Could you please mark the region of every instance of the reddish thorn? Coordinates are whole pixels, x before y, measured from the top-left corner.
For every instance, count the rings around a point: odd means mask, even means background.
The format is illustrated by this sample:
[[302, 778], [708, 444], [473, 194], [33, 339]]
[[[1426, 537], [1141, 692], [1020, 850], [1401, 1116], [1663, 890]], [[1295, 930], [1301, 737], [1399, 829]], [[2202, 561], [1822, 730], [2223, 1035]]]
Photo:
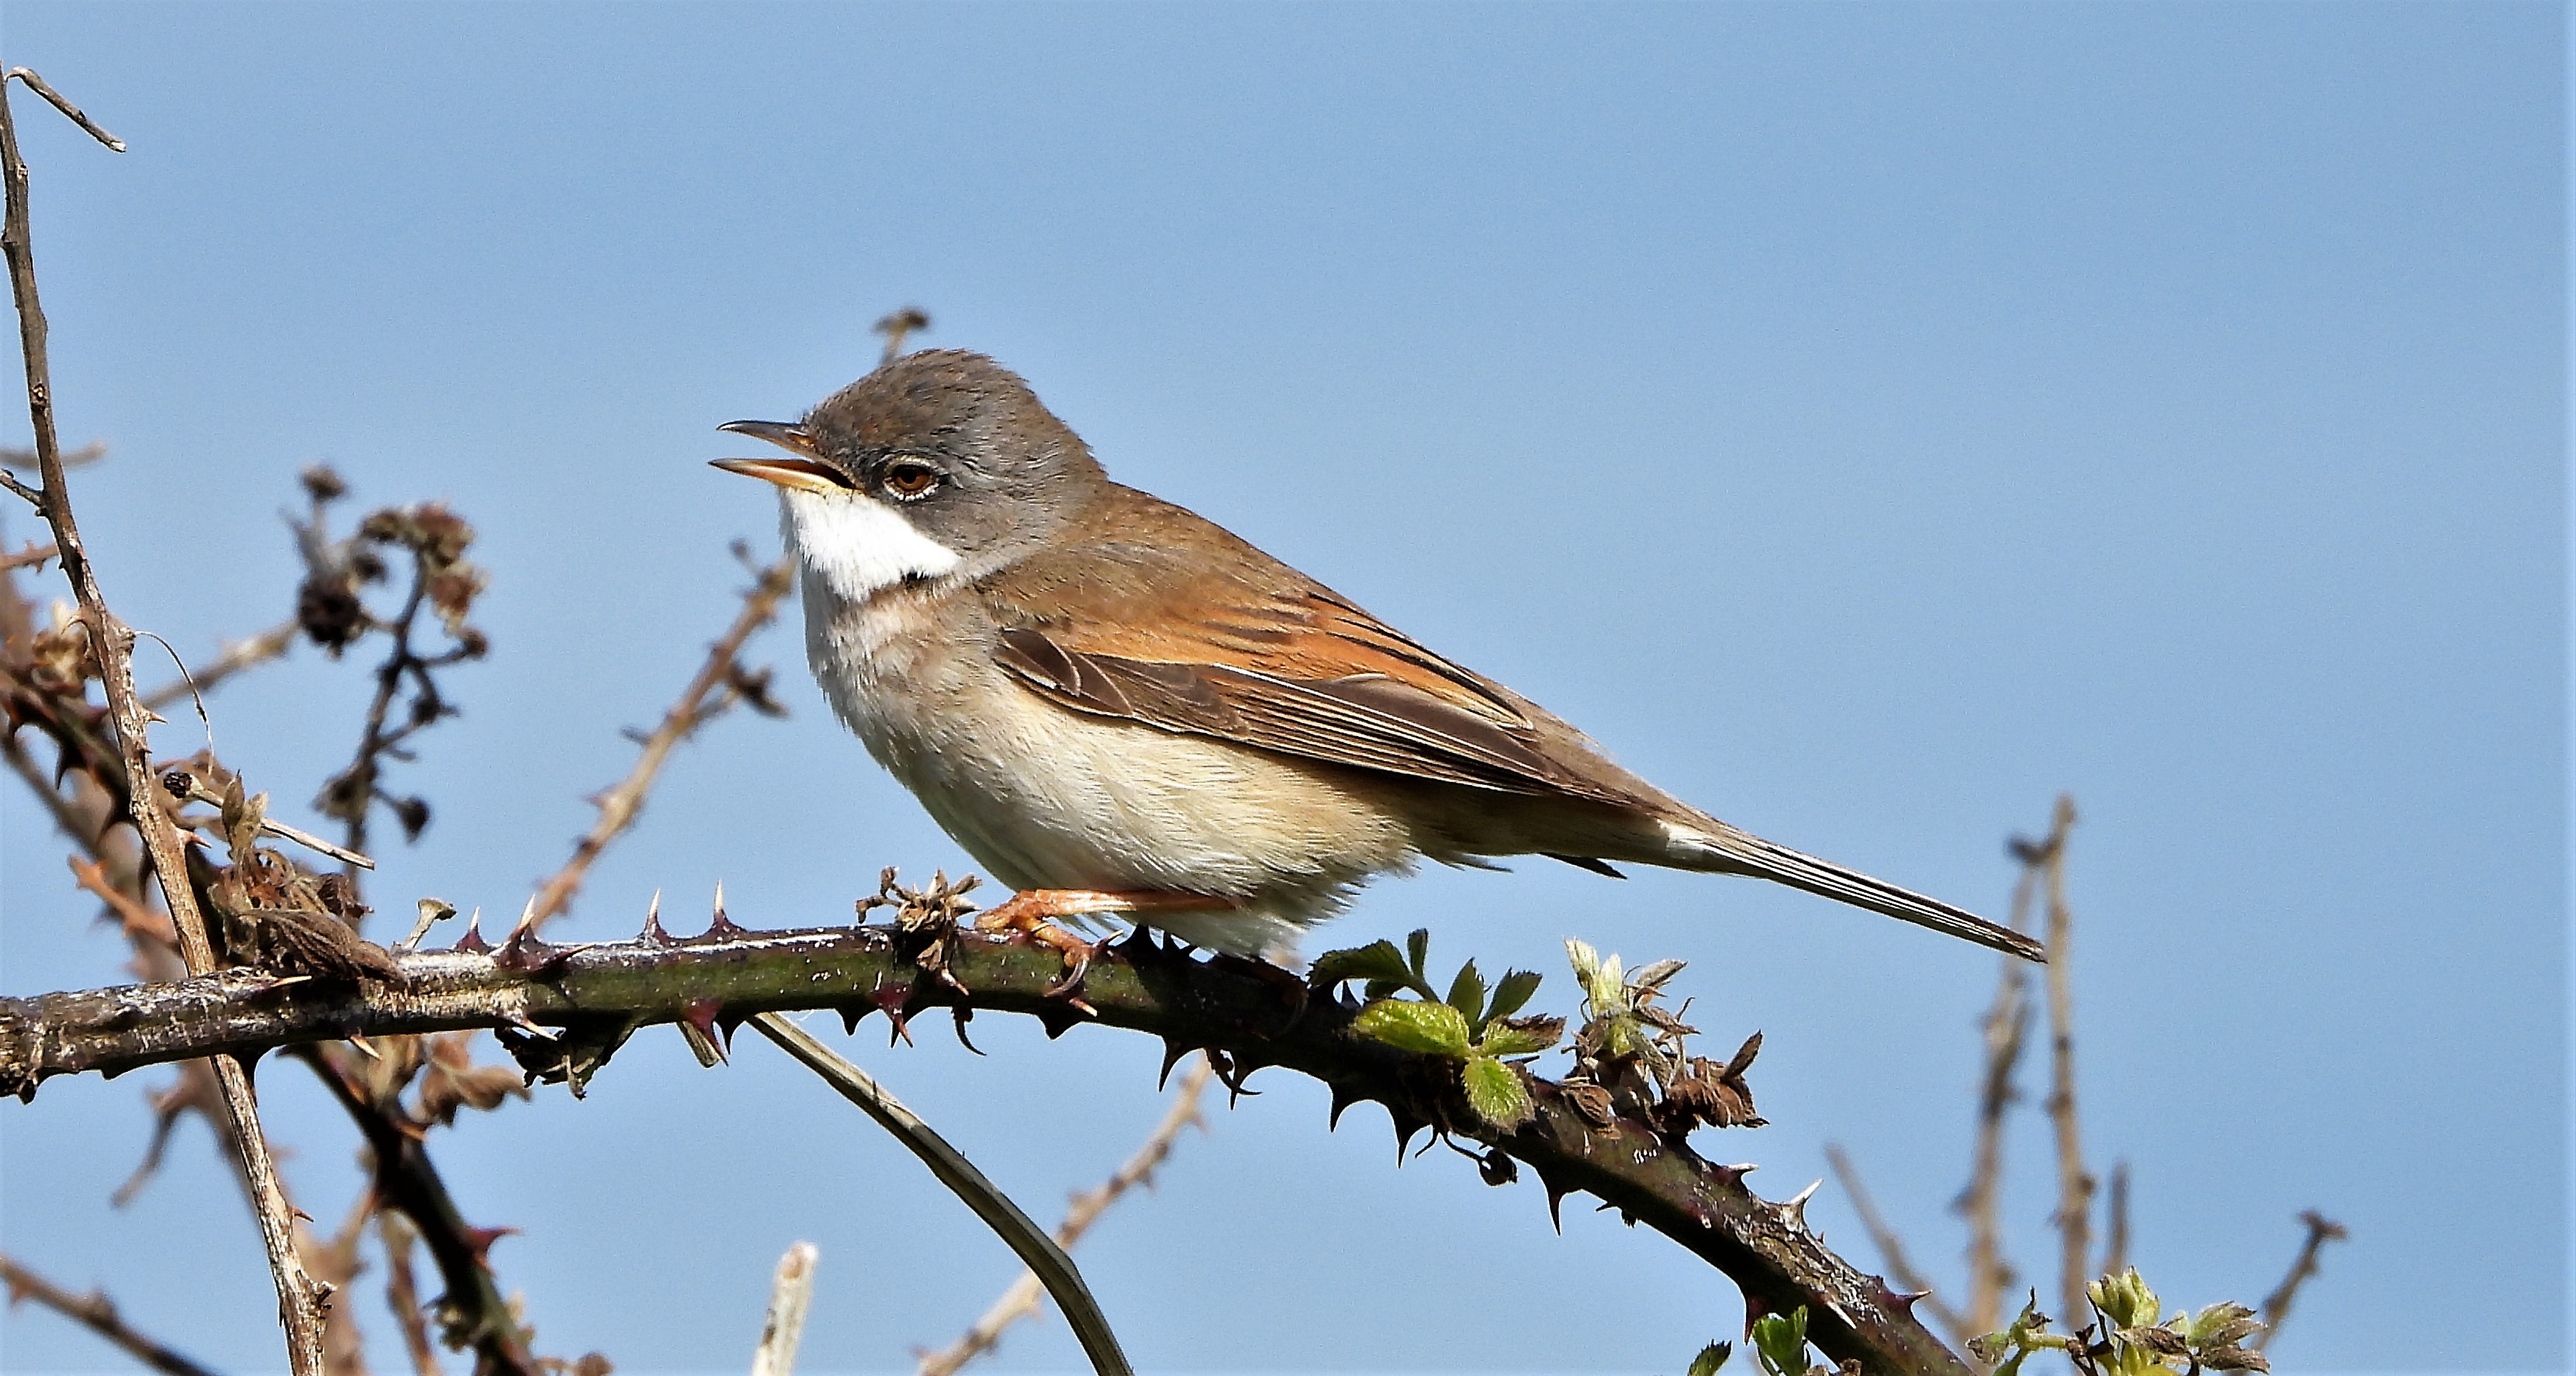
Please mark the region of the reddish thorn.
[[721, 1007], [720, 1001], [712, 998], [703, 998], [690, 1001], [683, 1007], [683, 1017], [692, 1027], [712, 1040], [716, 1034], [716, 1020]]
[[746, 930], [733, 923], [728, 916], [724, 901], [723, 887], [720, 880], [716, 886], [710, 927], [699, 939], [703, 941], [717, 941], [728, 940], [748, 934]]
[[451, 949], [457, 952], [488, 953], [493, 949], [479, 932], [479, 907], [469, 915], [468, 926]]

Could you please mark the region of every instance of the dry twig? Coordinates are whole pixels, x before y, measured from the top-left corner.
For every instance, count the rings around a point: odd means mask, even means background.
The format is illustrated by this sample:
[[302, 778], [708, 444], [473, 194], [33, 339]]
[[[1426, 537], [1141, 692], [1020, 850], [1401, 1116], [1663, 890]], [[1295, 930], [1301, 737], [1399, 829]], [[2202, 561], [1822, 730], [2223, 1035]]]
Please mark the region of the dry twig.
[[215, 660], [141, 696], [144, 706], [156, 711], [208, 692], [232, 676], [282, 656], [293, 643], [300, 630], [298, 622], [291, 620], [225, 647]]
[[1877, 1211], [1853, 1164], [1838, 1144], [1828, 1143], [1824, 1151], [1839, 1183], [1851, 1199], [1856, 1213], [1883, 1257], [1890, 1277], [1899, 1285], [1920, 1297], [1918, 1308], [1960, 1342], [1985, 1330], [1966, 1328], [1959, 1313], [1951, 1309], [1933, 1293], [1934, 1287], [1915, 1269], [1904, 1250], [1900, 1238]]
[[788, 1248], [775, 1269], [772, 1294], [752, 1366], [752, 1376], [791, 1376], [814, 1286], [818, 1250], [811, 1242], [797, 1241]]
[[2061, 1314], [2078, 1315], [2086, 1312], [2086, 1287], [2091, 1280], [2090, 1209], [2095, 1180], [2084, 1170], [2075, 1087], [2071, 969], [2071, 912], [2065, 893], [2064, 861], [2069, 833], [2077, 815], [2071, 795], [2061, 795], [2054, 809], [2050, 839], [2040, 863], [2044, 874], [2046, 905], [2047, 982], [2052, 1090], [2046, 1105], [2052, 1121], [2058, 1165], [2059, 1193], [2054, 1219], [2061, 1232]]
[[1005, 1241], [1040, 1278], [1065, 1314], [1098, 1376], [1132, 1376], [1132, 1371], [1095, 1298], [1062, 1247], [949, 1143], [864, 1073], [780, 1013], [760, 1013], [750, 1019], [751, 1025], [833, 1086], [913, 1152], [935, 1176]]
[[2129, 1165], [2125, 1158], [2115, 1161], [2110, 1175], [2106, 1205], [2107, 1229], [2104, 1258], [2099, 1271], [2100, 1275], [2117, 1275], [2128, 1269], [2130, 1248]]
[[728, 630], [711, 646], [705, 662], [650, 735], [643, 739], [641, 753], [627, 776], [595, 799], [600, 813], [592, 829], [579, 840], [568, 862], [540, 887], [523, 922], [533, 929], [565, 911], [593, 863], [635, 820], [670, 752], [701, 726], [739, 701], [747, 700], [762, 710], [769, 710], [765, 677], [744, 673], [738, 659], [747, 640], [776, 616], [779, 602], [791, 588], [796, 562], [790, 553], [760, 572], [752, 588], [745, 592], [741, 610]]
[[926, 330], [931, 326], [930, 318], [918, 307], [907, 306], [889, 314], [876, 322], [872, 327], [873, 331], [884, 335], [886, 340], [879, 366], [890, 363], [902, 355], [908, 336], [915, 332]]
[[[1953, 1207], [1969, 1222], [1970, 1238], [1967, 1254], [1970, 1287], [1962, 1319], [1966, 1337], [2001, 1328], [2003, 1299], [2018, 1277], [2002, 1253], [2000, 1206], [2006, 1119], [2011, 1105], [2020, 1098], [2015, 1080], [2029, 1025], [2028, 972], [2020, 960], [2002, 959], [1995, 998], [1980, 1026], [1987, 1057], [1980, 1085], [1978, 1125], [1970, 1182]], [[2013, 890], [2008, 922], [2015, 932], [2030, 930], [2030, 913], [2045, 861], [2065, 840], [2061, 830], [2034, 844], [2015, 838], [2011, 848], [2023, 867]]]
[[[151, 785], [146, 713], [135, 692], [130, 655], [135, 633], [111, 613], [83, 545], [70, 503], [54, 419], [46, 333], [31, 254], [27, 167], [22, 159], [6, 94], [7, 79], [22, 80], [111, 148], [120, 147], [30, 71], [17, 67], [0, 80], [0, 174], [6, 177], [6, 215], [0, 233], [18, 313], [32, 426], [42, 483], [39, 501], [87, 625], [125, 767], [127, 805], [158, 877], [190, 971], [201, 975], [216, 966], [207, 926], [189, 889], [176, 828]], [[307, 1272], [297, 1252], [293, 1224], [258, 1118], [246, 1071], [237, 1059], [220, 1055], [214, 1060], [227, 1118], [253, 1189], [254, 1203], [277, 1289], [291, 1364], [298, 1376], [323, 1376], [323, 1312], [329, 1289]]]
[[84, 1295], [67, 1291], [6, 1255], [0, 1253], [0, 1283], [5, 1285], [10, 1304], [30, 1299], [79, 1323], [154, 1371], [174, 1376], [213, 1376], [212, 1371], [126, 1324], [112, 1299], [96, 1288]]
[[2259, 1352], [2276, 1336], [2303, 1284], [2319, 1272], [2319, 1254], [2326, 1242], [2342, 1240], [2349, 1236], [2346, 1228], [2312, 1209], [2303, 1212], [2299, 1218], [2308, 1230], [2301, 1247], [2285, 1278], [2263, 1302], [2260, 1312], [2265, 1326], [2250, 1345]]
[[378, 1210], [377, 1217], [379, 1237], [387, 1268], [386, 1299], [388, 1307], [393, 1313], [416, 1376], [444, 1376], [420, 1302], [410, 1256], [417, 1236], [400, 1211]]
[[[1203, 1124], [1198, 1105], [1215, 1072], [1204, 1054], [1186, 1072], [1163, 1119], [1143, 1143], [1100, 1187], [1077, 1195], [1053, 1236], [1058, 1245], [1069, 1250], [1110, 1206], [1138, 1185], [1150, 1185], [1154, 1173], [1170, 1155], [1183, 1129]], [[1010, 1324], [1039, 1311], [1044, 1295], [1043, 1283], [1034, 1271], [1025, 1271], [953, 1345], [919, 1359], [916, 1376], [949, 1376], [976, 1358], [993, 1350]]]

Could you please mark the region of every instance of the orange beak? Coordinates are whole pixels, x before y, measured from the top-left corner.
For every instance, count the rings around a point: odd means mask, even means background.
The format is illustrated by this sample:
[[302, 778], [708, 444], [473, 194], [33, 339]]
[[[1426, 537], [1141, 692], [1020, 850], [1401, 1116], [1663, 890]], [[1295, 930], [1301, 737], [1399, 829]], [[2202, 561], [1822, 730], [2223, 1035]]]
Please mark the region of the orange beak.
[[799, 457], [760, 459], [725, 459], [712, 461], [712, 467], [757, 478], [785, 488], [815, 492], [839, 492], [849, 490], [849, 480], [836, 469], [819, 461], [810, 435], [800, 426], [781, 422], [737, 421], [720, 426], [719, 430], [752, 436], [791, 451]]

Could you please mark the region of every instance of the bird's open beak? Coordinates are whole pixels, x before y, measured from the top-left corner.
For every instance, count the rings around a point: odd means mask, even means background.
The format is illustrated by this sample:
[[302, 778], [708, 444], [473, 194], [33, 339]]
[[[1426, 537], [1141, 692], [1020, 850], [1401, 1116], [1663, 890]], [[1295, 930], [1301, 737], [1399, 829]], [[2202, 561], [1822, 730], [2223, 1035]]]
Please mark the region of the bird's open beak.
[[758, 478], [785, 488], [815, 492], [841, 492], [850, 487], [847, 479], [832, 467], [818, 461], [812, 438], [802, 427], [788, 423], [745, 420], [720, 425], [719, 430], [746, 435], [775, 444], [799, 456], [794, 458], [726, 459], [711, 461], [713, 466], [728, 471]]

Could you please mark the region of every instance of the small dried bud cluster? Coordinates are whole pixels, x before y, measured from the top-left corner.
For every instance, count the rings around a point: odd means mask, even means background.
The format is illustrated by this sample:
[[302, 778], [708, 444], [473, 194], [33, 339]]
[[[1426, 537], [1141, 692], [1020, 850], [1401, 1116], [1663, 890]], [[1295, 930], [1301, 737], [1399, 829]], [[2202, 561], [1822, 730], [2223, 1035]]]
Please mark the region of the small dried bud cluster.
[[[399, 981], [400, 972], [390, 953], [358, 936], [357, 923], [366, 910], [341, 874], [316, 875], [283, 854], [258, 844], [267, 807], [267, 794], [247, 794], [241, 779], [205, 752], [163, 772], [161, 786], [180, 800], [208, 794], [219, 800], [215, 816], [181, 812], [178, 821], [186, 833], [209, 829], [220, 835], [232, 864], [218, 867], [206, 862], [203, 886], [216, 915], [225, 951], [234, 961], [281, 973], [333, 979]], [[192, 869], [204, 853], [192, 848]]]
[[1661, 1005], [1667, 984], [1685, 967], [1682, 961], [1660, 960], [1629, 974], [1616, 953], [1605, 957], [1580, 940], [1567, 941], [1568, 956], [1584, 994], [1585, 1020], [1573, 1039], [1574, 1071], [1563, 1083], [1570, 1104], [1597, 1127], [1606, 1127], [1621, 1115], [1645, 1120], [1668, 1138], [1681, 1139], [1698, 1127], [1761, 1127], [1765, 1122], [1756, 1112], [1746, 1073], [1759, 1051], [1762, 1037], [1756, 1031], [1727, 1062], [1689, 1055], [1687, 1039], [1698, 1031], [1681, 1021], [1680, 1012]]

